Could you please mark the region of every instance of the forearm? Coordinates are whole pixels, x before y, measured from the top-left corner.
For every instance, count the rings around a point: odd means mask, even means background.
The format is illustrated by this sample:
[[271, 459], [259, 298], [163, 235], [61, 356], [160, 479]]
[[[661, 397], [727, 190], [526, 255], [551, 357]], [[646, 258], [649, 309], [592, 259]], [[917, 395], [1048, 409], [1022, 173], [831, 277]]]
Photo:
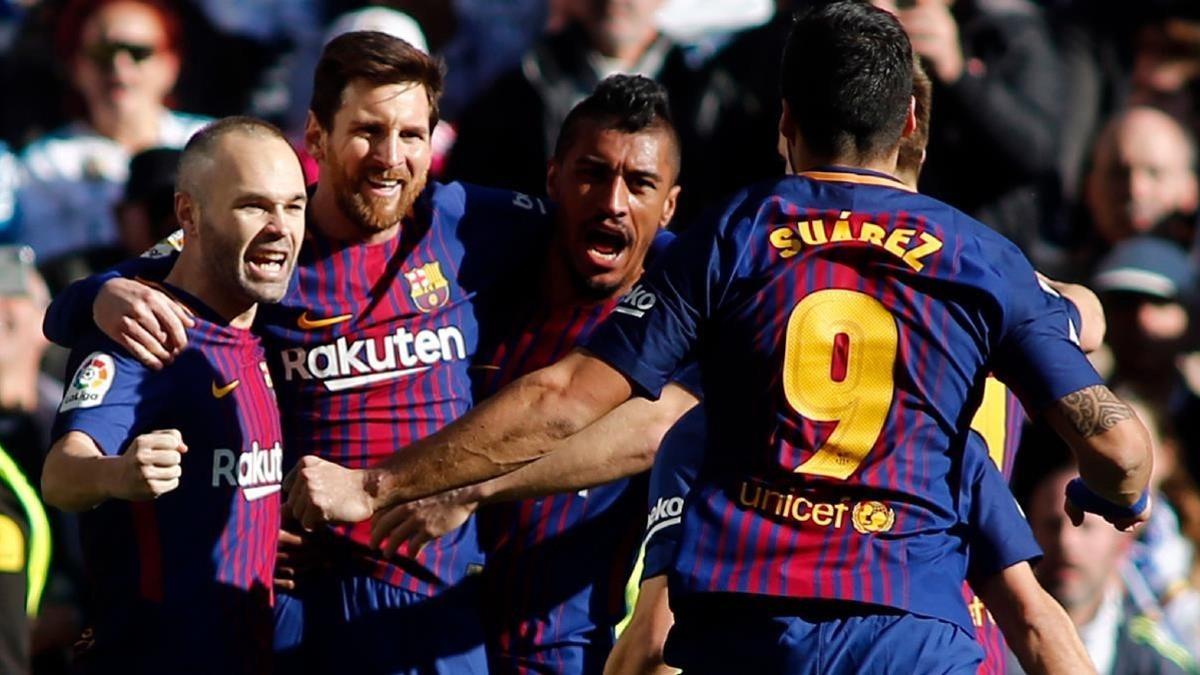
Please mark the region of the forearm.
[[673, 624], [673, 615], [668, 604], [666, 575], [649, 578], [641, 584], [635, 609], [630, 622], [614, 646], [604, 667], [604, 675], [670, 675], [680, 671], [665, 664], [663, 660], [663, 650], [668, 632]]
[[1004, 634], [1006, 641], [1028, 675], [1071, 675], [1096, 672], [1073, 624], [1061, 606], [1039, 586], [1026, 562], [1005, 570], [989, 579], [977, 591]]
[[505, 475], [547, 454], [563, 439], [585, 427], [629, 397], [630, 386], [616, 371], [594, 358], [575, 352], [559, 363], [517, 380], [446, 428], [412, 445], [364, 473], [363, 483], [374, 510]]
[[1072, 448], [1078, 461], [1080, 475], [1088, 487], [1113, 503], [1125, 505], [1134, 505], [1148, 486], [1152, 463], [1148, 433], [1131, 408], [1102, 385], [1096, 385], [1071, 394], [1058, 401], [1047, 413], [1047, 420]]
[[71, 432], [58, 441], [48, 454], [44, 465], [41, 483], [43, 498], [46, 503], [64, 511], [74, 512], [87, 510], [116, 495], [121, 468], [119, 457], [105, 456], [93, 445], [89, 448], [89, 442], [78, 438], [78, 432]]
[[655, 402], [640, 398], [630, 399], [597, 421], [554, 445], [548, 454], [510, 473], [474, 487], [474, 491], [481, 503], [491, 503], [541, 497], [553, 494], [587, 489], [646, 471], [651, 467], [663, 437], [675, 422], [699, 401], [683, 387], [673, 384], [665, 388], [661, 398]]

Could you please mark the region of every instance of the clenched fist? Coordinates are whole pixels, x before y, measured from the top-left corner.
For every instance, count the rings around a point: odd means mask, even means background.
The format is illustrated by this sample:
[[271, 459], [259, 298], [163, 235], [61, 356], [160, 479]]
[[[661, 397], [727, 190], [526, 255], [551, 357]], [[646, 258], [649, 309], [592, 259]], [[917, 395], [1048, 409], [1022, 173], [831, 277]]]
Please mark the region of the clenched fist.
[[177, 488], [182, 474], [182, 455], [188, 450], [177, 429], [155, 431], [140, 435], [133, 439], [127, 447], [121, 457], [123, 463], [121, 479], [113, 496], [133, 501], [142, 501], [156, 498]]

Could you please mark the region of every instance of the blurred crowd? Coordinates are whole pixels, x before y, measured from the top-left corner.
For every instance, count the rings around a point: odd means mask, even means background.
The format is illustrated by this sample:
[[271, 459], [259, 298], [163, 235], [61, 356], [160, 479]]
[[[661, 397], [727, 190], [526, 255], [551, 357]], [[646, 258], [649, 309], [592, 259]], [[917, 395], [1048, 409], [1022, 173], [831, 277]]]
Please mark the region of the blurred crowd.
[[[142, 251], [175, 229], [172, 198], [177, 151], [194, 131], [214, 117], [247, 113], [279, 124], [301, 149], [313, 67], [324, 43], [342, 32], [369, 29], [391, 33], [445, 59], [449, 74], [435, 138], [434, 177], [544, 193], [546, 162], [565, 113], [608, 74], [644, 73], [667, 86], [683, 144], [682, 193], [673, 228], [681, 229], [730, 192], [785, 170], [777, 152], [778, 62], [796, 0], [397, 0], [375, 4], [339, 0], [0, 0], [0, 208], [0, 243], [31, 248], [0, 249], [0, 444], [0, 533], [8, 517], [31, 540], [36, 507], [4, 469], [7, 456], [35, 486], [63, 373], [37, 329], [50, 295], [70, 281]], [[1103, 527], [1087, 536], [1037, 520], [1039, 485], [1025, 489], [1046, 558], [1042, 579], [1082, 627], [1112, 619], [1129, 631], [1140, 616], [1164, 626], [1186, 661], [1200, 653], [1200, 597], [1194, 548], [1200, 541], [1200, 423], [1200, 353], [1197, 209], [1200, 205], [1196, 137], [1200, 130], [1200, 3], [1186, 0], [874, 0], [898, 14], [934, 83], [932, 125], [921, 189], [979, 218], [1020, 245], [1047, 276], [1089, 285], [1099, 295], [1107, 318], [1106, 346], [1094, 359], [1114, 387], [1134, 400], [1157, 438], [1156, 522], [1134, 542]], [[84, 586], [71, 519], [51, 512], [52, 563], [40, 604], [32, 645], [40, 672], [58, 672], [82, 620]], [[1051, 469], [1020, 467], [1017, 482], [1054, 477]], [[1052, 456], [1035, 428], [1026, 455]], [[0, 542], [0, 574], [9, 553]]]

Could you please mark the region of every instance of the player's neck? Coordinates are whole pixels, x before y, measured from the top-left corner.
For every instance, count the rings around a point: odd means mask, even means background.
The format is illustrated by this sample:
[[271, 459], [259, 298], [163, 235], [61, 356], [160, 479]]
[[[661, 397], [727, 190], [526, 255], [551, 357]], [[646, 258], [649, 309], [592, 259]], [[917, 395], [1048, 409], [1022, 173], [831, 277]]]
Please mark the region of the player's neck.
[[256, 314], [257, 303], [245, 297], [240, 290], [227, 288], [211, 271], [206, 269], [198, 258], [181, 254], [164, 281], [169, 284], [178, 288], [196, 298], [223, 319], [231, 327], [241, 329], [250, 329]]
[[898, 148], [883, 156], [864, 156], [857, 154], [841, 154], [823, 155], [806, 152], [803, 148], [793, 145], [790, 149], [789, 161], [793, 173], [797, 174], [823, 167], [829, 167], [834, 166], [868, 170], [894, 176], [897, 170]]
[[391, 240], [401, 233], [401, 224], [381, 231], [367, 232], [345, 214], [338, 204], [332, 187], [327, 183], [318, 182], [317, 187], [309, 204], [309, 208], [312, 214], [308, 221], [308, 225], [316, 230], [323, 236], [336, 241], [366, 244], [376, 244]]

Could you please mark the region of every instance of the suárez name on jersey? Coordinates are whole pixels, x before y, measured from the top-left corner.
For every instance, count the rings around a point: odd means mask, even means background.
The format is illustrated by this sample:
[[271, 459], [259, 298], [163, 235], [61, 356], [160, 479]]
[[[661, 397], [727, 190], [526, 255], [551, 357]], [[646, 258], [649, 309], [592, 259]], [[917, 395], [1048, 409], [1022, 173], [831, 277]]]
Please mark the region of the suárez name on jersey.
[[769, 233], [769, 241], [783, 260], [797, 255], [806, 247], [817, 247], [845, 242], [863, 243], [880, 249], [894, 256], [918, 273], [925, 267], [925, 259], [941, 250], [944, 243], [931, 233], [909, 228], [884, 227], [861, 219], [847, 211], [841, 211], [836, 219], [815, 219], [799, 221], [792, 225], [776, 228]]
[[467, 358], [466, 340], [457, 326], [445, 326], [435, 329], [423, 329], [412, 332], [401, 326], [394, 334], [352, 340], [343, 335], [332, 343], [309, 349], [298, 347], [287, 349], [281, 353], [285, 379], [289, 381], [298, 380], [320, 380], [329, 391], [338, 391], [402, 377], [427, 370], [438, 363]]

